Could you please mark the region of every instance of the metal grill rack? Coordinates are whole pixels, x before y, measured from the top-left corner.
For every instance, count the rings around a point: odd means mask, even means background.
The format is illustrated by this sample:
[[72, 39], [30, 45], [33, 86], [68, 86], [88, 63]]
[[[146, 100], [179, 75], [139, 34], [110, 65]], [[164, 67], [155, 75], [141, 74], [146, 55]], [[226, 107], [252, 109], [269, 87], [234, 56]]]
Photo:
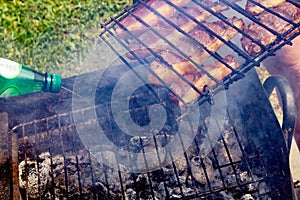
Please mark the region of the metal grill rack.
[[[128, 40], [135, 41], [141, 45], [141, 47], [149, 50], [154, 58], [158, 58], [161, 62], [168, 66], [178, 77], [178, 79], [182, 80], [197, 92], [203, 96], [203, 92], [197, 88], [178, 72], [155, 51], [151, 49], [151, 46], [142, 41], [139, 36], [132, 32], [122, 25], [122, 18], [131, 17], [142, 24], [141, 28], [158, 38], [159, 42], [164, 43], [166, 48], [170, 49], [187, 60], [194, 65], [215, 82], [215, 86], [211, 89], [214, 94], [227, 87], [232, 83], [240, 78], [244, 77], [245, 73], [254, 67], [259, 66], [262, 61], [271, 56], [284, 45], [291, 44], [291, 40], [299, 35], [299, 31], [295, 31], [299, 28], [299, 23], [296, 23], [254, 1], [248, 1], [277, 16], [291, 25], [290, 29], [281, 33], [277, 32], [263, 23], [257, 18], [246, 12], [244, 8], [246, 1], [227, 1], [225, 0], [217, 1], [221, 4], [227, 5], [230, 10], [218, 13], [215, 12], [203, 3], [203, 1], [195, 0], [191, 1], [187, 7], [200, 7], [211, 14], [212, 21], [221, 21], [236, 30], [238, 33], [232, 40], [226, 41], [220, 36], [190, 14], [183, 8], [177, 6], [173, 3], [169, 1], [163, 1], [176, 11], [177, 15], [182, 15], [189, 19], [188, 23], [195, 23], [213, 36], [221, 40], [224, 44], [221, 49], [215, 52], [211, 51], [196, 39], [192, 37], [189, 33], [183, 30], [171, 20], [165, 17], [165, 16], [149, 6], [146, 1], [139, 0], [136, 4], [137, 7], [143, 6], [145, 12], [153, 12], [167, 27], [167, 29], [171, 29], [175, 32], [177, 32], [176, 36], [185, 38], [187, 41], [192, 42], [209, 54], [211, 58], [222, 63], [232, 71], [229, 75], [220, 81], [203, 68], [203, 64], [199, 65], [196, 61], [192, 59], [187, 50], [178, 46], [160, 32], [159, 28], [151, 26], [144, 21], [144, 20], [134, 13], [135, 7], [126, 10], [118, 16], [112, 17], [110, 21], [102, 25], [103, 31], [100, 35], [101, 40], [109, 47], [124, 64], [131, 68], [130, 63], [126, 57], [120, 53], [119, 47], [123, 48], [126, 53], [130, 53], [132, 57], [139, 61], [141, 65], [149, 64], [149, 61], [141, 59], [130, 47]], [[228, 19], [233, 16], [241, 17], [247, 25], [253, 22], [262, 27], [276, 36], [276, 40], [267, 45], [263, 45], [261, 42], [256, 40], [243, 30], [230, 23]], [[239, 40], [242, 35], [261, 47], [261, 51], [254, 56], [249, 56], [242, 48]], [[229, 54], [234, 55], [236, 60], [240, 61], [240, 66], [235, 70], [224, 61], [224, 57]], [[127, 37], [124, 41], [118, 35], [114, 33], [114, 27], [119, 27], [125, 30]], [[164, 81], [159, 78], [151, 68], [147, 68], [147, 70], [156, 77], [163, 86], [169, 87]], [[292, 4], [299, 7], [299, 3], [288, 0]], [[117, 45], [112, 45], [110, 41], [115, 41]], [[174, 92], [178, 99], [181, 100], [179, 96]]]
[[[195, 23], [225, 44], [217, 51], [212, 52], [162, 14], [148, 6], [148, 1], [138, 0], [134, 6], [102, 25], [103, 31], [100, 35], [101, 45], [111, 56], [101, 64], [107, 69], [98, 72], [86, 74], [64, 80], [64, 88], [74, 88], [75, 95], [64, 89], [58, 95], [38, 94], [8, 99], [0, 99], [0, 111], [5, 113], [6, 124], [2, 122], [0, 131], [4, 133], [1, 139], [1, 163], [0, 180], [4, 188], [0, 194], [7, 199], [224, 199], [293, 199], [288, 162], [288, 150], [295, 118], [293, 110], [286, 110], [283, 129], [279, 125], [264, 89], [254, 70], [263, 60], [272, 55], [298, 35], [299, 24], [293, 23], [281, 16], [279, 17], [291, 24], [291, 29], [281, 34], [277, 33], [259, 22], [257, 18], [250, 15], [244, 10], [245, 1], [237, 2], [223, 0], [217, 1], [227, 6], [229, 10], [216, 14], [202, 1], [192, 0], [189, 5], [201, 7], [211, 14], [210, 21], [221, 21], [239, 32], [231, 41], [226, 41], [186, 11], [186, 7], [178, 7], [168, 1], [161, 1], [176, 9], [175, 13], [183, 15], [191, 22]], [[122, 27], [122, 19], [130, 16], [141, 22], [147, 31], [191, 63], [214, 81], [215, 85], [205, 92], [197, 88], [179, 73], [173, 70], [178, 77], [200, 94], [200, 98], [195, 101], [187, 114], [180, 111], [176, 101], [183, 102], [180, 96], [149, 67], [156, 58], [172, 70], [172, 66], [162, 58], [160, 54], [152, 49], [134, 33], [127, 31], [128, 37], [122, 38], [115, 33], [115, 27]], [[129, 112], [134, 122], [140, 126], [148, 125], [149, 119], [149, 107], [156, 103], [166, 109], [167, 123], [159, 130], [150, 129], [150, 134], [145, 136], [127, 134], [118, 125], [112, 111], [112, 93], [118, 82], [128, 71], [133, 73], [126, 81], [134, 83], [138, 79], [144, 84], [129, 97]], [[142, 6], [159, 17], [169, 28], [188, 41], [199, 46], [211, 56], [206, 62], [199, 64], [188, 55], [186, 49], [177, 46], [155, 28], [147, 25], [134, 11]], [[274, 42], [266, 46], [254, 40], [244, 31], [231, 24], [228, 20], [231, 16], [242, 17], [246, 25], [252, 22], [259, 24], [277, 36]], [[217, 141], [211, 138], [210, 119], [213, 106], [223, 98], [219, 95], [226, 89], [226, 114], [223, 125], [216, 123], [215, 129], [218, 133]], [[207, 71], [203, 65], [219, 61], [232, 71], [220, 81]], [[243, 35], [261, 46], [261, 51], [254, 56], [249, 56], [240, 45], [240, 39]], [[178, 126], [184, 125], [193, 127], [194, 122], [198, 125], [189, 146], [185, 146], [188, 134], [177, 134]], [[133, 40], [151, 52], [151, 57], [141, 59], [129, 46]], [[183, 149], [181, 155], [175, 155], [171, 147], [165, 151], [159, 151], [173, 141], [177, 135], [179, 139], [178, 148]], [[224, 61], [224, 57], [231, 53], [240, 64], [235, 70]], [[189, 121], [189, 117], [196, 105], [201, 112], [196, 121]], [[147, 83], [146, 74], [151, 74], [159, 80], [159, 86]], [[102, 138], [108, 138], [117, 148], [103, 143]], [[281, 93], [283, 97], [292, 91], [282, 89]], [[209, 145], [210, 151], [204, 156], [205, 144]], [[268, 94], [274, 85], [265, 84]], [[137, 165], [143, 166], [146, 170], [135, 171]], [[251, 0], [267, 12], [271, 10]], [[149, 149], [154, 150], [154, 154], [148, 156]], [[126, 158], [127, 163], [122, 163], [122, 156]], [[128, 55], [132, 57], [137, 61], [129, 60]], [[142, 73], [136, 69], [142, 66]], [[288, 1], [298, 7], [298, 3]], [[283, 105], [293, 103], [284, 101]]]

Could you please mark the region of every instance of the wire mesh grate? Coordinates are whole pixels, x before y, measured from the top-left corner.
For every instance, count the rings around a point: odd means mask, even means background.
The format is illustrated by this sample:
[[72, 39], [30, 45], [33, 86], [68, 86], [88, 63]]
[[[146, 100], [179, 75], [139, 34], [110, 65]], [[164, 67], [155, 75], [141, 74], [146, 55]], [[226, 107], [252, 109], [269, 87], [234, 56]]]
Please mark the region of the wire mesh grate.
[[[46, 101], [45, 116], [15, 125], [12, 129], [12, 151], [11, 155], [14, 165], [19, 165], [13, 174], [13, 190], [18, 189], [23, 199], [203, 199], [290, 199], [291, 192], [286, 145], [280, 127], [259, 80], [253, 73], [253, 68], [288, 43], [299, 34], [299, 22], [295, 22], [252, 0], [250, 2], [284, 21], [288, 24], [288, 29], [280, 33], [261, 22], [259, 17], [251, 15], [245, 11], [246, 1], [225, 0], [215, 1], [144, 1], [138, 0], [136, 5], [102, 25], [103, 31], [100, 35], [103, 44], [115, 57], [102, 64], [107, 68], [100, 79], [95, 73], [77, 78], [73, 85], [77, 96], [71, 98], [59, 96], [61, 101]], [[166, 73], [189, 89], [196, 91], [200, 97], [207, 97], [193, 102], [186, 113], [178, 105], [190, 106], [176, 84], [155, 67], [153, 63], [165, 67]], [[276, 36], [273, 42], [264, 44], [244, 29], [252, 22]], [[181, 73], [179, 63], [189, 67], [202, 77], [206, 75], [208, 83], [199, 87], [187, 74]], [[242, 48], [241, 38], [246, 38], [259, 47], [260, 51], [252, 56]], [[163, 28], [156, 27], [139, 15], [139, 9], [152, 14]], [[211, 45], [192, 34], [198, 31], [206, 35], [221, 46], [214, 50]], [[124, 113], [128, 114], [135, 125], [130, 131], [117, 121], [123, 119]], [[214, 111], [215, 106], [226, 100], [227, 105], [222, 107], [225, 114], [221, 121], [212, 117], [214, 112], [222, 113], [222, 109]], [[132, 30], [125, 23], [126, 18], [136, 21], [145, 31]], [[151, 121], [160, 122], [160, 107], [165, 109], [165, 123], [159, 128], [152, 126]], [[162, 13], [160, 9], [153, 8], [151, 2], [158, 2], [172, 10], [171, 14]], [[144, 85], [135, 89], [129, 96], [122, 95], [130, 85], [139, 81]], [[230, 71], [221, 77], [213, 73], [211, 69], [219, 65]], [[119, 99], [113, 97], [120, 79], [125, 80], [121, 89]], [[224, 32], [231, 29], [228, 39], [214, 27], [222, 27]], [[82, 101], [92, 93], [91, 103]], [[97, 86], [89, 88], [89, 81], [97, 82]], [[204, 20], [194, 13], [205, 14]], [[119, 61], [120, 67], [110, 66]], [[146, 134], [142, 132], [144, 127], [149, 127]], [[223, 89], [226, 89], [226, 99], [222, 94]], [[298, 8], [299, 4], [287, 1]], [[127, 102], [125, 107], [121, 106], [122, 101]], [[123, 74], [132, 73], [128, 78]], [[129, 121], [121, 121], [124, 126]], [[113, 112], [117, 104], [118, 110]]]

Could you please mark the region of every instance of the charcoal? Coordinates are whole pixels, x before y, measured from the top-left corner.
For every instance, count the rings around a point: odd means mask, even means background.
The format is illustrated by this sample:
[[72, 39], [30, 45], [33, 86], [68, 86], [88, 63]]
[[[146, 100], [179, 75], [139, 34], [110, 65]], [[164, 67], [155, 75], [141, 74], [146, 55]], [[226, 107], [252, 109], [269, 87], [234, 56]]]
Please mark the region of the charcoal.
[[28, 160], [27, 161], [23, 160], [19, 165], [19, 184], [20, 188], [26, 190], [26, 192], [30, 198], [37, 198], [43, 194], [46, 190], [47, 185], [50, 180], [50, 166], [46, 164], [42, 163], [37, 163], [36, 161], [32, 161]]
[[210, 159], [208, 158], [201, 159], [199, 156], [196, 156], [192, 158], [191, 163], [191, 169], [192, 175], [196, 181], [204, 185], [207, 184], [208, 181], [214, 178], [214, 169], [212, 168], [212, 164]]
[[254, 200], [254, 197], [250, 194], [246, 194], [244, 195], [239, 199], [242, 200]]
[[[280, 187], [275, 185], [273, 180], [265, 179], [267, 172], [270, 173], [270, 169], [279, 170], [276, 166], [267, 166], [277, 164], [267, 160], [266, 155], [261, 154], [263, 150], [261, 141], [264, 136], [256, 138], [241, 134], [237, 135], [236, 131], [245, 130], [243, 126], [251, 126], [237, 121], [234, 127], [228, 116], [220, 130], [220, 136], [211, 144], [211, 148], [203, 153], [204, 146], [203, 141], [209, 137], [206, 127], [200, 123], [199, 132], [192, 143], [182, 152], [173, 152], [165, 147], [177, 136], [173, 133], [169, 133], [166, 129], [162, 131], [152, 130], [149, 135], [124, 137], [118, 144], [118, 148], [129, 151], [120, 151], [113, 146], [96, 144], [88, 150], [79, 145], [73, 144], [78, 139], [72, 139], [71, 133], [76, 130], [70, 130], [61, 137], [55, 129], [51, 141], [56, 143], [56, 148], [38, 149], [31, 140], [19, 146], [19, 166], [20, 186], [21, 192], [27, 194], [27, 198], [56, 199], [62, 199], [67, 196], [71, 199], [148, 199], [181, 199], [185, 198], [210, 199], [241, 199], [245, 200], [258, 199], [267, 199], [275, 196], [280, 192], [273, 188]], [[180, 142], [174, 144], [182, 150], [182, 144], [189, 140], [187, 134], [182, 133]], [[34, 180], [28, 183], [24, 182], [25, 166], [25, 157], [27, 164], [33, 167], [27, 168], [28, 180]], [[61, 138], [70, 145], [61, 147]], [[209, 115], [202, 120], [205, 124], [209, 124]], [[123, 160], [129, 160], [133, 165], [128, 167], [128, 163], [122, 163]], [[38, 179], [44, 179], [38, 183]]]

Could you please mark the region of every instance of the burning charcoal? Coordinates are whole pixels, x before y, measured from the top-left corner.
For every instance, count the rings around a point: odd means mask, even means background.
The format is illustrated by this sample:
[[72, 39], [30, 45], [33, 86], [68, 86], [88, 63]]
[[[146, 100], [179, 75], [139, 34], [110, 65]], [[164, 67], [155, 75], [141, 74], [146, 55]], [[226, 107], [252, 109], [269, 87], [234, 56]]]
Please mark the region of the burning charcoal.
[[129, 188], [128, 190], [127, 188], [125, 195], [126, 195], [125, 199], [128, 200], [137, 199], [137, 195], [135, 191], [131, 188]]
[[238, 142], [235, 136], [231, 126], [230, 129], [224, 132], [226, 133], [223, 134], [225, 145], [226, 143], [229, 153], [230, 157], [233, 162], [235, 162], [240, 160], [242, 156], [242, 153], [239, 147]]
[[236, 178], [234, 171], [232, 168], [232, 166], [227, 166], [229, 167], [222, 168], [222, 173], [223, 177], [225, 180], [225, 185], [228, 187], [233, 186], [237, 184], [236, 181], [237, 181]]
[[153, 136], [148, 136], [150, 137], [145, 136], [141, 137], [136, 136], [131, 138], [130, 142], [133, 147], [134, 150], [140, 152], [137, 155], [136, 159], [136, 163], [138, 170], [152, 169], [156, 169], [161, 167], [167, 160], [168, 159], [167, 152], [164, 146], [168, 144], [169, 142], [173, 137], [172, 135], [168, 135], [164, 133], [160, 132], [155, 132], [157, 133]]
[[[202, 158], [198, 156], [196, 156], [191, 159], [191, 170], [193, 178], [198, 182], [204, 185], [210, 180], [214, 177], [214, 170], [212, 167], [212, 163], [210, 159], [208, 157]], [[206, 175], [207, 173], [207, 176], [209, 180], [207, 180]]]
[[120, 171], [120, 174], [118, 170], [118, 169], [111, 168], [109, 167], [105, 167], [105, 169], [101, 169], [104, 170], [104, 174], [103, 171], [102, 172], [102, 176], [100, 177], [100, 181], [104, 183], [104, 184], [108, 186], [108, 188], [114, 192], [118, 193], [118, 192], [122, 191], [121, 184], [126, 183], [129, 177], [129, 174], [125, 171], [126, 169], [125, 165], [119, 164]]
[[248, 173], [247, 171], [243, 171], [245, 172], [238, 173], [238, 177], [239, 181], [241, 184], [249, 182], [251, 182], [251, 178]]
[[250, 194], [246, 194], [244, 195], [239, 199], [242, 200], [254, 200], [254, 197]]
[[174, 161], [175, 167], [176, 165], [176, 169], [180, 175], [181, 174], [187, 169], [187, 163], [186, 159], [184, 155], [181, 156], [177, 159]]
[[185, 196], [189, 196], [194, 195], [196, 194], [195, 190], [191, 188], [183, 186], [182, 191]]
[[158, 185], [157, 190], [157, 191], [159, 195], [159, 199], [166, 199], [166, 195], [167, 197], [164, 184], [162, 182]]
[[63, 172], [64, 168], [64, 159], [62, 155], [57, 155], [53, 157], [52, 160], [52, 166], [53, 176], [54, 178]]
[[23, 160], [19, 165], [19, 184], [20, 188], [24, 189], [30, 198], [37, 198], [41, 196], [45, 191], [47, 186], [47, 184], [50, 179], [50, 174], [49, 176], [50, 170], [50, 166], [46, 164], [42, 163], [37, 163], [37, 161], [33, 161], [27, 160], [28, 161]]
[[[141, 150], [143, 146], [144, 147], [149, 146], [153, 148], [155, 148], [155, 146], [160, 147], [158, 148], [163, 147], [169, 143], [169, 141], [171, 141], [174, 136], [168, 134], [163, 132], [155, 132], [154, 131], [153, 136], [135, 136], [130, 139], [130, 145], [131, 149], [136, 151], [137, 152]], [[155, 141], [154, 139], [155, 136]]]
[[175, 199], [181, 199], [182, 198], [182, 194], [180, 188], [176, 187], [177, 188], [172, 188], [171, 192], [170, 193], [171, 197]]
[[269, 186], [266, 182], [262, 182], [258, 184], [258, 188], [257, 189], [259, 190], [259, 194], [265, 194], [271, 191]]
[[149, 181], [146, 174], [139, 174], [136, 179], [134, 186], [134, 188], [138, 195], [138, 199], [153, 199], [151, 193], [151, 189], [149, 183]]

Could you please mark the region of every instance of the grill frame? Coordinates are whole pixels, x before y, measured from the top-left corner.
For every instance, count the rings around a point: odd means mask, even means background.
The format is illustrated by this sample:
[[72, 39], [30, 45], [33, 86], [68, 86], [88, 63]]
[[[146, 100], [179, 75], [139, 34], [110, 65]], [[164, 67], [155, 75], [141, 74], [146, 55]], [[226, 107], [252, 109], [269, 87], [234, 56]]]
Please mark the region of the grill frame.
[[[76, 171], [78, 182], [84, 181], [80, 177], [80, 175], [84, 176], [85, 171], [81, 172], [80, 155], [77, 154], [84, 147], [79, 140], [73, 120], [73, 116], [78, 114], [82, 115], [82, 123], [97, 122], [94, 118], [90, 118], [89, 111], [94, 108], [81, 109], [74, 111], [69, 107], [65, 107], [71, 100], [67, 91], [63, 91], [60, 95], [54, 97], [48, 94], [36, 94], [28, 96], [14, 98], [18, 102], [30, 102], [32, 112], [41, 118], [28, 119], [24, 122], [19, 121], [17, 125], [12, 123], [17, 118], [14, 113], [18, 113], [26, 115], [18, 105], [13, 106], [9, 105], [6, 106], [14, 109], [7, 109], [10, 123], [8, 133], [9, 143], [9, 148], [8, 159], [10, 164], [8, 168], [10, 171], [14, 167], [10, 183], [10, 191], [11, 199], [20, 199], [19, 187], [18, 166], [22, 160], [26, 160], [25, 157], [30, 158], [29, 160], [38, 160], [39, 155], [49, 148], [51, 158], [55, 161], [55, 156], [61, 154], [64, 159], [64, 168], [65, 174], [64, 181], [67, 188], [70, 177], [66, 175], [73, 172], [68, 161], [75, 155], [75, 163], [71, 164]], [[269, 146], [275, 147], [270, 151], [279, 152], [281, 156], [275, 156], [282, 159], [279, 168], [286, 173], [274, 177], [267, 169], [263, 170], [267, 173], [259, 178], [255, 178], [256, 169], [251, 162], [261, 162], [271, 160], [269, 156], [264, 159], [258, 157], [248, 157], [247, 152], [242, 152], [243, 156], [240, 158], [245, 160], [250, 174], [253, 173], [251, 182], [247, 182], [244, 184], [258, 184], [271, 178], [276, 180], [282, 184], [282, 189], [286, 192], [284, 195], [292, 194], [292, 187], [289, 185], [290, 181], [288, 162], [288, 151], [286, 147], [287, 143], [280, 128], [270, 103], [266, 102], [264, 107], [272, 113], [266, 114], [270, 120], [270, 129], [275, 130], [271, 135], [278, 141], [271, 140]], [[255, 72], [251, 70], [247, 76], [252, 76], [252, 80], [244, 79], [233, 84], [233, 88], [239, 88], [239, 85], [252, 84], [251, 88], [257, 93], [259, 93], [258, 98], [263, 98], [267, 101], [267, 97], [264, 93], [260, 82]], [[220, 190], [214, 189], [204, 192], [198, 187], [194, 187], [198, 193], [182, 197], [183, 199], [204, 198], [208, 198], [212, 195], [218, 195], [218, 192], [229, 190], [239, 187], [243, 187], [243, 184], [230, 187], [223, 185]], [[234, 110], [235, 106], [231, 105], [228, 109], [229, 113], [234, 114], [231, 118], [233, 127], [237, 128], [235, 135], [237, 141], [242, 141], [243, 134], [246, 134], [247, 130], [242, 131], [235, 125], [241, 123], [239, 113]], [[108, 193], [103, 197], [103, 192], [97, 187], [97, 175], [93, 173], [94, 168], [89, 165], [91, 175], [89, 178], [94, 185], [91, 191], [93, 191], [91, 198], [114, 198]], [[223, 137], [223, 141], [229, 160], [227, 164], [217, 164], [216, 169], [219, 169], [222, 175], [224, 169], [240, 165], [241, 160], [231, 160], [230, 157], [232, 149], [230, 145], [226, 147], [226, 143]], [[145, 173], [146, 180], [150, 186], [150, 193], [154, 196], [157, 191], [155, 178], [153, 179], [155, 173], [166, 174], [163, 167], [155, 172], [149, 172]], [[37, 103], [49, 99], [48, 104], [38, 109], [34, 109], [32, 103], [33, 98]], [[85, 193], [83, 192], [86, 188], [83, 182], [77, 186], [79, 196], [84, 197]], [[177, 181], [181, 179], [177, 167], [173, 164], [172, 170]], [[125, 182], [121, 185], [120, 198], [125, 198], [126, 186]], [[162, 181], [166, 193], [171, 192], [167, 182]], [[65, 192], [71, 198], [75, 188], [71, 188]], [[191, 162], [189, 152], [183, 155], [187, 162]], [[39, 109], [47, 110], [48, 115], [40, 115]], [[245, 151], [244, 143], [238, 142], [241, 151]], [[182, 185], [178, 187], [183, 195], [186, 186]], [[51, 99], [59, 98], [57, 104], [51, 104]], [[220, 157], [216, 151], [213, 155], [217, 161]], [[70, 86], [74, 82], [70, 79], [65, 81]], [[119, 171], [117, 175], [122, 183], [122, 175]], [[246, 104], [238, 106], [241, 110], [245, 109]], [[90, 163], [95, 162], [92, 158], [88, 156]], [[199, 146], [196, 140], [192, 145]], [[53, 106], [52, 109], [49, 114], [49, 106]], [[31, 144], [33, 147], [26, 147], [26, 144]], [[92, 74], [86, 74], [82, 76], [88, 77]], [[226, 184], [225, 177], [222, 184]], [[258, 88], [252, 88], [253, 84]], [[293, 127], [285, 127], [289, 130]], [[238, 175], [238, 171], [232, 172]], [[22, 194], [24, 195], [24, 191], [20, 190]], [[234, 95], [229, 98], [236, 98]], [[87, 150], [86, 155], [90, 156]], [[42, 125], [47, 121], [47, 125]], [[255, 136], [249, 136], [250, 139]], [[267, 153], [271, 150], [265, 150]], [[54, 198], [55, 193], [51, 196]], [[67, 145], [69, 141], [71, 145]], [[17, 120], [22, 120], [22, 117]], [[227, 91], [233, 90], [231, 88]], [[268, 166], [267, 164], [262, 166]], [[102, 171], [109, 174], [108, 172]]]
[[[67, 166], [68, 155], [63, 153], [65, 152], [63, 140], [63, 132], [70, 127], [74, 131], [66, 130], [72, 132], [70, 141], [77, 141], [75, 132], [76, 130], [72, 116], [78, 111], [73, 111], [70, 105], [70, 99], [72, 99], [72, 95], [66, 91], [64, 91], [57, 95], [41, 94], [28, 95], [23, 97], [10, 98], [14, 101], [18, 101], [18, 105], [12, 105], [9, 101], [11, 100], [0, 100], [1, 104], [6, 105], [0, 110], [9, 113], [8, 121], [9, 131], [7, 136], [9, 139], [7, 147], [9, 150], [8, 156], [9, 168], [12, 172], [12, 176], [9, 182], [9, 195], [11, 199], [16, 199], [20, 198], [19, 182], [18, 175], [18, 166], [21, 160], [25, 160], [25, 164], [27, 161], [27, 156], [30, 157], [31, 153], [23, 153], [24, 157], [20, 156], [20, 152], [22, 152], [22, 144], [26, 144], [26, 141], [29, 140], [25, 127], [29, 125], [33, 125], [33, 130], [36, 133], [38, 123], [44, 120], [48, 120], [57, 119], [58, 125], [55, 130], [58, 130], [58, 135], [60, 138], [59, 146], [61, 146], [63, 154], [62, 155], [64, 163], [64, 184], [66, 188], [66, 194], [71, 193], [72, 189], [68, 190], [68, 179], [69, 179]], [[203, 93], [190, 84], [192, 88], [193, 88], [200, 93], [202, 98], [198, 99], [193, 106], [200, 104], [205, 104], [206, 101], [213, 99], [213, 95], [218, 94], [221, 90], [228, 89], [228, 91], [232, 90], [235, 86], [236, 81], [239, 80], [237, 85], [242, 84], [241, 81], [245, 81], [245, 77], [256, 77], [254, 82], [256, 86], [259, 81], [255, 74], [253, 76], [253, 68], [257, 66], [266, 58], [274, 54], [274, 53], [285, 45], [290, 44], [291, 40], [300, 34], [299, 32], [293, 35], [287, 40], [281, 41], [284, 37], [290, 34], [296, 27], [293, 28], [281, 35], [280, 34], [279, 39], [266, 47], [263, 47], [264, 51], [253, 57], [248, 56], [238, 49], [234, 49], [242, 55], [247, 61], [241, 65], [238, 69], [234, 70], [231, 74], [221, 81], [217, 82], [216, 86], [212, 88], [207, 92]], [[278, 147], [282, 154], [281, 154], [283, 166], [281, 166], [284, 173], [283, 190], [287, 188], [287, 191], [282, 191], [281, 195], [287, 195], [283, 198], [290, 197], [292, 192], [289, 182], [290, 177], [288, 167], [288, 149], [286, 149], [286, 143], [289, 148], [290, 138], [285, 141], [280, 129], [279, 125], [276, 120], [272, 123], [275, 124], [277, 135], [281, 138], [279, 142]], [[225, 186], [225, 178], [222, 179], [222, 183], [224, 187], [220, 190], [213, 190], [208, 181], [209, 192], [204, 192], [200, 189], [196, 187], [197, 193], [193, 195], [189, 195], [185, 196], [183, 191], [184, 187], [181, 185], [179, 172], [177, 171], [177, 167], [173, 163], [173, 169], [175, 174], [175, 178], [179, 185], [179, 189], [183, 199], [207, 197], [224, 190], [230, 190], [230, 187]], [[115, 24], [119, 25], [120, 19], [126, 16], [122, 13], [118, 16], [112, 17], [110, 21], [102, 25], [107, 33], [114, 35], [111, 31]], [[82, 181], [78, 154], [74, 153], [76, 162], [74, 165], [77, 171], [78, 177], [78, 183], [79, 197], [83, 197], [83, 193], [84, 186], [80, 185]], [[95, 178], [93, 174], [94, 167], [90, 166], [91, 177], [91, 181], [93, 184], [93, 199], [101, 199], [103, 194], [101, 190], [95, 186]], [[148, 181], [150, 193], [153, 198], [155, 195], [156, 189], [153, 185], [155, 181], [150, 178], [154, 176], [151, 172], [147, 172], [145, 176]], [[126, 185], [122, 185], [122, 174], [119, 170], [117, 174], [121, 184], [120, 190], [121, 198], [125, 199]], [[122, 55], [118, 55], [118, 51], [114, 51], [122, 61], [130, 70], [134, 71], [134, 67]], [[230, 160], [228, 166], [235, 166], [236, 163], [230, 159], [230, 148], [226, 147], [226, 143], [222, 137], [225, 148]], [[65, 87], [70, 89], [74, 84], [75, 80], [72, 78], [64, 81]], [[22, 110], [23, 115], [16, 117], [16, 113], [20, 112], [21, 107], [26, 107], [26, 112], [31, 112], [30, 116], [26, 115]], [[66, 116], [70, 121], [69, 126], [61, 126], [61, 119]], [[218, 164], [217, 155], [214, 155], [217, 162], [216, 167], [219, 171], [221, 178], [223, 167], [227, 167], [227, 165], [222, 166]], [[66, 149], [70, 148], [74, 150], [74, 152], [78, 151], [81, 144], [74, 142], [72, 147], [66, 147]], [[216, 53], [211, 53], [211, 55], [221, 62], [229, 67], [227, 63], [224, 63], [221, 56]], [[164, 191], [167, 195], [169, 193], [167, 180], [162, 182], [164, 186]], [[33, 141], [37, 141], [44, 136], [39, 134], [33, 134]], [[213, 13], [213, 15], [219, 19], [223, 19], [225, 15]], [[231, 48], [235, 46], [235, 44], [229, 41], [224, 43]], [[15, 132], [20, 126], [22, 130], [22, 135], [20, 136]], [[188, 164], [190, 161], [189, 156], [185, 151], [184, 156]], [[134, 8], [125, 9], [125, 13], [133, 14], [131, 13]], [[38, 159], [38, 153], [33, 153], [34, 157], [29, 159], [30, 160]], [[230, 4], [229, 6], [239, 12], [240, 8]], [[284, 128], [283, 133], [294, 128], [288, 126]], [[137, 60], [141, 64], [150, 63], [146, 60]], [[144, 1], [138, 0], [139, 4], [137, 5], [146, 5]], [[151, 53], [160, 59], [160, 55], [153, 51]], [[92, 159], [89, 153], [87, 153], [89, 162], [92, 163]], [[167, 84], [161, 80], [163, 86], [170, 89]], [[237, 174], [235, 167], [232, 167], [237, 180]], [[111, 198], [110, 190], [108, 190], [107, 198]], [[208, 172], [204, 171], [205, 177], [208, 180]], [[194, 0], [192, 1], [203, 6], [201, 2]], [[49, 126], [47, 122], [46, 129], [47, 134], [49, 130]], [[162, 174], [166, 174], [162, 168], [159, 170]], [[231, 188], [241, 187], [243, 186], [238, 184]], [[185, 79], [181, 75], [175, 72], [181, 79]], [[89, 77], [94, 76], [91, 74], [81, 76]], [[260, 93], [264, 90], [258, 85]], [[149, 90], [153, 92], [154, 88], [149, 86]], [[33, 101], [36, 103], [37, 107], [31, 105]], [[81, 109], [77, 112], [85, 112], [85, 109]], [[180, 97], [173, 91], [173, 92], [180, 101]], [[149, 72], [155, 75], [158, 77], [151, 69]], [[102, 32], [99, 37], [105, 38]], [[53, 155], [50, 152], [54, 150], [49, 150], [51, 159]], [[108, 184], [107, 175], [105, 171], [106, 177], [106, 184]], [[25, 152], [31, 148], [25, 147]], [[267, 175], [263, 179], [271, 178]], [[279, 175], [276, 179], [283, 179]], [[220, 2], [227, 3], [225, 0], [221, 0]], [[83, 117], [83, 121], [90, 121], [88, 120]], [[291, 136], [292, 132], [288, 132], [289, 137]], [[251, 173], [251, 168], [248, 163], [248, 167]], [[267, 109], [272, 109], [269, 104]], [[263, 162], [259, 157], [258, 162]], [[212, 11], [208, 8], [204, 9], [208, 11]], [[83, 107], [86, 105], [83, 99]], [[242, 30], [239, 30], [240, 33], [244, 34]], [[121, 45], [124, 41], [119, 40]], [[40, 147], [36, 146], [37, 152]], [[294, 25], [299, 27], [300, 23]], [[42, 107], [44, 111], [38, 110]], [[201, 160], [201, 164], [204, 165], [203, 160]], [[137, 184], [136, 179], [134, 179], [134, 183]], [[274, 119], [274, 114], [270, 117]], [[50, 146], [48, 148], [54, 148], [56, 147]], [[51, 178], [54, 182], [53, 174]], [[251, 179], [256, 179], [252, 175]], [[52, 194], [51, 198], [54, 198], [54, 194]], [[143, 142], [140, 138], [140, 143], [144, 143]], [[118, 169], [120, 169], [119, 162], [118, 164]], [[293, 121], [287, 124], [293, 124]], [[166, 64], [171, 67], [168, 63], [164, 62]], [[25, 103], [19, 102], [24, 100]], [[138, 73], [134, 74], [138, 77]], [[236, 137], [238, 137], [237, 131], [236, 133]], [[248, 153], [243, 153], [244, 157], [245, 155]], [[20, 192], [24, 195], [24, 191]], [[240, 147], [241, 151], [244, 148]], [[26, 190], [24, 199], [28, 194], [26, 196]], [[148, 28], [152, 31], [151, 27]], [[110, 46], [109, 42], [106, 43]], [[266, 11], [270, 11], [268, 8]], [[197, 66], [197, 63], [193, 63]], [[84, 90], [89, 88], [83, 88]], [[195, 142], [197, 147], [197, 142]], [[255, 183], [255, 181], [250, 183]], [[52, 192], [54, 192], [54, 187]], [[277, 151], [278, 149], [273, 150]]]

